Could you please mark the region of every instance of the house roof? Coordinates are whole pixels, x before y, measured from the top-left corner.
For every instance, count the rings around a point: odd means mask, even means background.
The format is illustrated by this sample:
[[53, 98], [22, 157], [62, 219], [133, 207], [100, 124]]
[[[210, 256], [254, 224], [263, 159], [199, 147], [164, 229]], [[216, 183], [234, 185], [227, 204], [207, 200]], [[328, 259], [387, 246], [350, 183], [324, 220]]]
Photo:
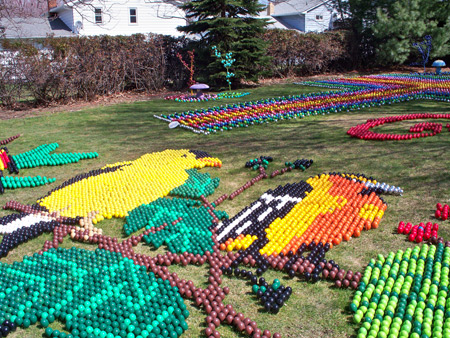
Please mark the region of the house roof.
[[291, 0], [279, 3], [275, 5], [274, 12], [273, 16], [278, 16], [297, 15], [300, 13], [306, 13], [326, 3], [330, 2], [330, 0]]
[[6, 38], [14, 39], [21, 38], [44, 38], [50, 35], [57, 37], [69, 37], [76, 36], [62, 20], [58, 18], [35, 17], [37, 18], [30, 17], [32, 18], [4, 18], [0, 19], [0, 27], [4, 27], [4, 33]]

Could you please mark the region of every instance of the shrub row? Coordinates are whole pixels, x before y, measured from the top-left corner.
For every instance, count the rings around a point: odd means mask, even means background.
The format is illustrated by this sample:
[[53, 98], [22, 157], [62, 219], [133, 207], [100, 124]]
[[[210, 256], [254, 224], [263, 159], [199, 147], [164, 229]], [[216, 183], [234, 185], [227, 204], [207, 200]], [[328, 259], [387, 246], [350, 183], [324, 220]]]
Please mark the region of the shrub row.
[[292, 30], [272, 29], [265, 32], [264, 39], [270, 43], [267, 51], [268, 55], [272, 57], [273, 66], [272, 71], [273, 76], [285, 77], [286, 76], [302, 76], [323, 73], [331, 71], [343, 71], [351, 69], [352, 65], [352, 59], [351, 54], [353, 40], [349, 31], [332, 31], [324, 33], [312, 33], [302, 34]]
[[[0, 54], [0, 104], [9, 108], [21, 107], [21, 103], [30, 102], [41, 105], [73, 99], [91, 100], [100, 95], [107, 95], [129, 90], [144, 91], [157, 91], [165, 88], [179, 89], [186, 85], [187, 73], [176, 56], [179, 51], [187, 61], [186, 53], [192, 41], [186, 39], [150, 34], [138, 34], [131, 36], [106, 36], [71, 38], [51, 38], [29, 41], [18, 41], [2, 40], [3, 50]], [[272, 57], [273, 64], [269, 71], [275, 77], [313, 74], [336, 70], [348, 69], [352, 65], [349, 51], [350, 37], [344, 32], [315, 33], [301, 34], [295, 31], [279, 30], [267, 30], [263, 38], [270, 43], [266, 53]], [[196, 65], [197, 75], [201, 74], [201, 65]]]

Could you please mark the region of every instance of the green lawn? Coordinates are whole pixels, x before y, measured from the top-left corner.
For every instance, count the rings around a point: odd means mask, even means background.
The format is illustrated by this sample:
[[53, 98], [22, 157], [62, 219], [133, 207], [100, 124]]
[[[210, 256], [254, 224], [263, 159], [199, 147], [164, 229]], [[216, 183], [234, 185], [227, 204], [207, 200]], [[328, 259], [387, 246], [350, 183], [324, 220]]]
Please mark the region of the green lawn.
[[[143, 154], [170, 148], [202, 149], [223, 160], [223, 168], [208, 168], [203, 170], [221, 178], [221, 184], [210, 200], [231, 192], [256, 175], [254, 171], [243, 168], [247, 160], [263, 154], [275, 158], [268, 171], [281, 168], [285, 162], [301, 158], [314, 158], [314, 165], [306, 172], [297, 171], [261, 181], [232, 201], [226, 201], [220, 207], [232, 216], [268, 189], [324, 172], [334, 171], [364, 173], [377, 179], [404, 188], [404, 197], [386, 196], [388, 207], [379, 229], [363, 233], [361, 237], [342, 244], [330, 251], [327, 258], [336, 260], [344, 269], [361, 270], [371, 257], [411, 246], [406, 237], [393, 234], [399, 221], [421, 222], [432, 221], [436, 202], [449, 203], [450, 159], [448, 152], [450, 134], [445, 127], [441, 134], [435, 137], [398, 142], [392, 141], [383, 142], [363, 141], [348, 137], [345, 132], [352, 126], [374, 117], [421, 112], [439, 113], [449, 111], [450, 104], [430, 101], [416, 101], [326, 116], [319, 116], [255, 126], [207, 136], [195, 134], [182, 129], [169, 130], [167, 124], [154, 118], [154, 114], [168, 113], [246, 100], [319, 91], [320, 89], [295, 85], [276, 85], [252, 89], [252, 94], [244, 98], [196, 104], [160, 100], [95, 108], [83, 111], [48, 114], [38, 117], [2, 121], [0, 140], [20, 132], [23, 136], [9, 145], [10, 153], [15, 154], [45, 143], [59, 142], [59, 152], [98, 151], [100, 158], [60, 167], [43, 167], [21, 171], [21, 176], [40, 175], [58, 178], [54, 185], [28, 189], [10, 190], [0, 197], [1, 206], [11, 199], [31, 204], [52, 188], [73, 176], [115, 162], [134, 159]], [[277, 315], [265, 313], [251, 292], [251, 287], [242, 280], [224, 277], [224, 285], [230, 286], [231, 292], [224, 302], [233, 304], [236, 310], [257, 321], [260, 328], [282, 333], [284, 337], [349, 337], [356, 334], [356, 326], [352, 324], [348, 305], [353, 293], [349, 290], [337, 290], [326, 280], [313, 285], [297, 279], [290, 280], [281, 273], [269, 271], [265, 279], [281, 278], [283, 284], [294, 289], [293, 295]], [[44, 235], [17, 248], [1, 261], [9, 264], [39, 250], [50, 235]], [[189, 328], [184, 337], [203, 337], [205, 314], [187, 301], [191, 314], [188, 320]], [[206, 267], [171, 267], [171, 271], [177, 271], [182, 278], [194, 280], [199, 287], [207, 281]], [[123, 219], [116, 219], [99, 223], [107, 235], [124, 237], [121, 231]], [[36, 326], [25, 331], [19, 330], [8, 337], [42, 337], [43, 329]], [[385, 130], [406, 132], [408, 127], [421, 121], [411, 121], [379, 128]], [[218, 328], [223, 337], [245, 337], [226, 326]], [[93, 249], [92, 245], [85, 245], [66, 239], [62, 247], [78, 246]], [[450, 239], [448, 222], [442, 225], [439, 235]], [[161, 251], [140, 245], [138, 251], [151, 255]]]

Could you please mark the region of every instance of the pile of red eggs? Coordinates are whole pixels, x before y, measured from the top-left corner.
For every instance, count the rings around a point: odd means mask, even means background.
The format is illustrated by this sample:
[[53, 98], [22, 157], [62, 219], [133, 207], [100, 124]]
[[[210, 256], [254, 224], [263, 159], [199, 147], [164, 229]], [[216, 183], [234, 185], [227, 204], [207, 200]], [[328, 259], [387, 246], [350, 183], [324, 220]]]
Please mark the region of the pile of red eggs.
[[433, 136], [441, 132], [442, 130], [442, 124], [438, 123], [430, 122], [422, 122], [410, 127], [409, 131], [412, 133], [421, 133], [426, 130], [428, 130], [432, 132], [427, 134], [429, 136]]
[[[368, 140], [409, 140], [415, 138], [419, 138], [433, 136], [440, 133], [442, 129], [442, 124], [426, 122], [420, 123], [410, 128], [410, 134], [389, 134], [377, 133], [370, 130], [375, 127], [380, 126], [386, 123], [393, 123], [407, 120], [426, 119], [450, 119], [450, 114], [441, 114], [419, 113], [418, 114], [400, 115], [399, 116], [385, 117], [374, 119], [369, 119], [366, 123], [350, 128], [347, 132], [348, 135], [361, 139]], [[424, 133], [425, 129], [426, 130], [431, 132]]]
[[436, 239], [438, 238], [438, 234], [439, 226], [437, 223], [433, 224], [429, 222], [425, 224], [421, 222], [419, 225], [412, 225], [412, 223], [406, 223], [406, 225], [403, 221], [399, 223], [397, 230], [397, 234], [402, 234], [409, 235], [408, 238], [409, 241], [412, 242], [420, 243], [425, 240]]
[[441, 203], [437, 203], [436, 207], [435, 216], [438, 219], [446, 220], [449, 218], [450, 214], [450, 209], [449, 205], [445, 204], [444, 207]]

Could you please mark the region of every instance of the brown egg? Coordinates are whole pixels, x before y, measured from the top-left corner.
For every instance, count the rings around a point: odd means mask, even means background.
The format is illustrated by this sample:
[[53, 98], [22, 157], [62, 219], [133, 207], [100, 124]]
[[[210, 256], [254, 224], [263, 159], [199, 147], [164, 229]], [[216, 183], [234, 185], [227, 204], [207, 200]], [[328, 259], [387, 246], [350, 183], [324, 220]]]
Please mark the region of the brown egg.
[[245, 330], [246, 327], [245, 324], [241, 321], [237, 323], [237, 327], [240, 332], [241, 330], [241, 332]]
[[254, 330], [252, 326], [247, 326], [245, 330], [248, 335], [251, 335], [253, 331]]
[[329, 276], [331, 279], [335, 279], [336, 277], [336, 271], [332, 270], [329, 274]]

